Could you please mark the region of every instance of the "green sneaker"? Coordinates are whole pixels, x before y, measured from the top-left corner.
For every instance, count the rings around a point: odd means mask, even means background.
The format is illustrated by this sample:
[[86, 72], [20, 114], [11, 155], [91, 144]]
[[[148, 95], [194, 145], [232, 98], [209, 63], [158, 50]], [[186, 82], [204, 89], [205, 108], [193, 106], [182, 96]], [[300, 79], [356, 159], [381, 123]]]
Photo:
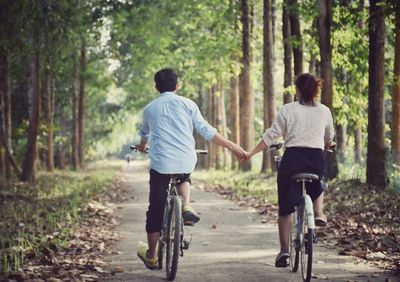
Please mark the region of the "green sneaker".
[[158, 269], [158, 257], [156, 257], [152, 259], [147, 258], [148, 250], [148, 245], [143, 242], [139, 242], [137, 254], [138, 256], [143, 262], [148, 269], [153, 270]]
[[192, 207], [188, 205], [187, 205], [183, 207], [182, 211], [182, 215], [184, 223], [184, 225], [190, 225], [192, 226], [200, 220], [200, 217]]

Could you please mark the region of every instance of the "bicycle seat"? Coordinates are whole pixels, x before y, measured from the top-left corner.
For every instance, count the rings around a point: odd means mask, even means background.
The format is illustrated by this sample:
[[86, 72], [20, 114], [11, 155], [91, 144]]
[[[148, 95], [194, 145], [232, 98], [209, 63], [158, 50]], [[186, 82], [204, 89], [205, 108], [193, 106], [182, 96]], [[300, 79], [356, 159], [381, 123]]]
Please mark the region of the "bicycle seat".
[[319, 179], [318, 175], [310, 173], [300, 173], [293, 175], [291, 178], [291, 180], [298, 182], [303, 181], [310, 181], [310, 182], [315, 180], [319, 180]]

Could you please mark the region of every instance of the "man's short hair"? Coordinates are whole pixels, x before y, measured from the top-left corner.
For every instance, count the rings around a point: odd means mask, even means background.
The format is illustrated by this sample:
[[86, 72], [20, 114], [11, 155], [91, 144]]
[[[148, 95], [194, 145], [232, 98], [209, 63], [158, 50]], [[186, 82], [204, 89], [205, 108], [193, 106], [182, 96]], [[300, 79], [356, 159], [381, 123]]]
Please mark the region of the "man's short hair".
[[177, 75], [173, 69], [169, 68], [164, 68], [166, 69], [162, 69], [155, 73], [154, 80], [155, 81], [157, 90], [161, 93], [169, 91], [174, 91], [176, 90], [177, 82]]

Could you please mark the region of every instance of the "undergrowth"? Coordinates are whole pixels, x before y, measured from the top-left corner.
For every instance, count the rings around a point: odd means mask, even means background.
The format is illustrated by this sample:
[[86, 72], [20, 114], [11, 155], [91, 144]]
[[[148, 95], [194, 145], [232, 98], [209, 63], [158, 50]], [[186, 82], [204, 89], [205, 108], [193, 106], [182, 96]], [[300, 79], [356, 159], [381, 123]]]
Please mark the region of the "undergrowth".
[[116, 169], [96, 168], [84, 172], [64, 171], [57, 171], [53, 173], [41, 173], [34, 184], [16, 183], [7, 189], [2, 189], [0, 196], [0, 204], [1, 208], [0, 219], [0, 276], [19, 269], [26, 259], [33, 258], [40, 255], [45, 248], [51, 249], [62, 247], [67, 241], [73, 232], [74, 224], [79, 222], [81, 215], [81, 206], [88, 201], [97, 193], [112, 182]]

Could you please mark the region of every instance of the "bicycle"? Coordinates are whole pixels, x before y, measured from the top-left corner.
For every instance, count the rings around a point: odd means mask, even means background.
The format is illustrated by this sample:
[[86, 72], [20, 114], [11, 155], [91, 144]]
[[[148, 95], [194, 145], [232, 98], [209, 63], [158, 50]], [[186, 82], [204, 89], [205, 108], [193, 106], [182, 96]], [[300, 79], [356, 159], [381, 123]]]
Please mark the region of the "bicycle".
[[[292, 176], [291, 180], [301, 184], [302, 193], [299, 205], [295, 207], [295, 211], [292, 215], [292, 226], [289, 235], [289, 264], [293, 272], [297, 272], [299, 265], [299, 261], [301, 264], [301, 268], [303, 281], [308, 282], [311, 280], [312, 272], [313, 244], [317, 242], [316, 236], [313, 203], [310, 196], [306, 192], [306, 184], [315, 181], [320, 181], [319, 176], [312, 173], [305, 172], [301, 173], [298, 173]], [[281, 157], [275, 155], [275, 161], [278, 168], [281, 158]], [[335, 146], [333, 146], [326, 151], [331, 153]]]
[[[167, 281], [173, 281], [177, 275], [179, 256], [183, 257], [183, 250], [188, 250], [193, 235], [190, 232], [190, 240], [186, 240], [184, 233], [184, 226], [182, 216], [182, 201], [181, 196], [178, 195], [177, 189], [179, 182], [178, 178], [180, 174], [171, 174], [169, 184], [167, 189], [167, 193], [163, 216], [161, 235], [158, 242], [158, 265], [159, 269], [163, 269], [164, 259], [165, 256], [166, 276]], [[207, 154], [208, 150], [196, 150], [196, 153], [201, 154]], [[131, 149], [136, 151], [136, 147], [132, 145]], [[146, 153], [149, 151], [146, 148]]]

